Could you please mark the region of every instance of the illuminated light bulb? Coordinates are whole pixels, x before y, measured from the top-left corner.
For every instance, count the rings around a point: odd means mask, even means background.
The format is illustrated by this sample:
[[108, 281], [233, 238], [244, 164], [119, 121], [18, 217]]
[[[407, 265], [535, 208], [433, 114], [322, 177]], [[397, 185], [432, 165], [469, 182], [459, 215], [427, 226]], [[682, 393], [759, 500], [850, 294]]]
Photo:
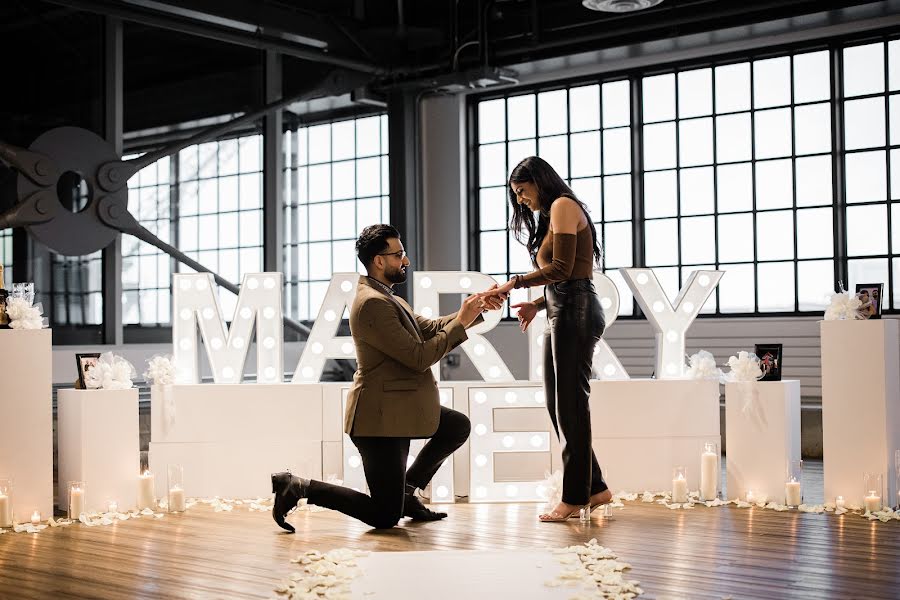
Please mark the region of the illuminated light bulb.
[[492, 366], [489, 370], [489, 376], [493, 378], [498, 378], [501, 374], [500, 368], [497, 366]]
[[250, 290], [254, 290], [258, 288], [259, 286], [259, 282], [257, 278], [252, 277], [247, 280], [247, 285]]
[[679, 338], [679, 333], [674, 330], [670, 330], [666, 333], [666, 337], [669, 342], [676, 342]]
[[275, 309], [272, 307], [265, 307], [263, 310], [263, 315], [265, 319], [271, 319], [275, 317]]
[[543, 369], [540, 365], [535, 368], [535, 374], [540, 377], [543, 373]]
[[266, 337], [263, 341], [263, 347], [266, 349], [270, 350], [274, 348], [275, 346], [275, 339], [272, 337]]
[[537, 448], [541, 446], [543, 442], [542, 436], [538, 435], [533, 435], [530, 439], [530, 443], [533, 447]]
[[270, 277], [268, 277], [263, 280], [263, 287], [266, 289], [273, 289], [275, 286], [275, 279]]
[[706, 287], [710, 284], [710, 280], [711, 281], [709, 276], [704, 274], [704, 275], [699, 276], [698, 281], [699, 282], [701, 286]]
[[615, 374], [616, 370], [615, 366], [612, 364], [606, 364], [603, 369], [604, 374], [608, 376], [612, 376]]
[[541, 335], [537, 337], [536, 342], [536, 343], [538, 347], [542, 347], [544, 342], [544, 337], [545, 336]]
[[189, 320], [192, 316], [192, 311], [189, 309], [184, 308], [180, 312], [180, 318], [183, 320]]
[[545, 485], [541, 484], [539, 484], [536, 488], [536, 492], [540, 498], [546, 498], [547, 496], [547, 490]]
[[484, 435], [487, 431], [486, 425], [482, 424], [477, 424], [475, 428], [474, 429], [475, 433], [480, 436]]
[[518, 399], [518, 395], [514, 392], [507, 392], [504, 397], [506, 402], [511, 404], [516, 403]]
[[664, 305], [662, 301], [657, 300], [653, 303], [652, 308], [654, 312], [659, 313], [663, 311], [664, 309]]
[[228, 367], [224, 367], [222, 370], [222, 377], [229, 380], [233, 378], [234, 376], [234, 372], [232, 368]]
[[342, 291], [347, 292], [351, 291], [351, 290], [353, 286], [351, 282], [346, 280], [341, 283], [340, 287]]
[[245, 319], [250, 319], [252, 316], [252, 311], [247, 307], [243, 307], [239, 312], [241, 318]]
[[689, 313], [693, 312], [694, 308], [694, 304], [691, 302], [685, 302], [682, 307], [682, 309], [685, 313]]
[[426, 306], [421, 309], [421, 315], [426, 318], [431, 318], [433, 314], [433, 311], [431, 307]]
[[314, 354], [320, 354], [322, 353], [324, 348], [322, 344], [318, 342], [314, 342], [312, 345], [311, 349]]
[[502, 442], [503, 446], [507, 448], [510, 448], [515, 445], [515, 440], [512, 436], [508, 435], [503, 437]]
[[476, 344], [473, 349], [474, 353], [478, 356], [482, 356], [485, 354], [486, 350], [483, 344]]
[[190, 338], [184, 338], [180, 340], [179, 345], [182, 350], [189, 350], [192, 346], [192, 342]]
[[449, 490], [446, 486], [440, 485], [442, 486], [438, 486], [436, 490], [436, 494], [438, 498], [446, 498], [449, 494]]
[[475, 394], [474, 398], [477, 403], [482, 404], [486, 402], [487, 398], [486, 394], [480, 391]]
[[461, 277], [459, 281], [459, 285], [464, 289], [467, 289], [471, 287], [471, 283], [472, 283], [471, 279], [468, 277]]
[[595, 355], [599, 354], [600, 350], [599, 344], [597, 347], [596, 345], [593, 351], [593, 355]]
[[208, 287], [208, 281], [204, 278], [198, 278], [195, 284], [195, 288], [199, 291], [203, 291], [207, 289]]
[[420, 281], [420, 285], [423, 289], [427, 289], [431, 287], [432, 283], [432, 281], [429, 277], [425, 276], [427, 277], [422, 277]]
[[484, 467], [488, 462], [488, 458], [484, 454], [480, 454], [475, 457], [475, 462], [478, 467]]
[[443, 406], [444, 405], [448, 404], [450, 400], [450, 394], [448, 391], [444, 390], [440, 390], [439, 394], [440, 398], [440, 402]]
[[190, 289], [191, 287], [191, 280], [188, 278], [180, 278], [179, 286], [181, 290], [185, 290], [186, 291]]
[[344, 354], [348, 355], [352, 354], [354, 349], [352, 344], [348, 342], [346, 342], [342, 344], [341, 349]]
[[311, 379], [312, 378], [314, 374], [314, 370], [310, 367], [309, 368], [308, 366], [303, 368], [301, 372], [303, 377], [307, 379]]
[[357, 469], [361, 464], [361, 457], [357, 455], [353, 455], [348, 458], [348, 465], [352, 468]]
[[408, 454], [407, 465], [407, 469], [409, 469], [415, 461], [416, 457], [416, 455], [414, 455], [410, 454], [409, 456]]
[[213, 349], [218, 350], [222, 347], [223, 343], [221, 339], [217, 337], [211, 340], [211, 345]]
[[202, 316], [207, 320], [211, 320], [214, 316], [215, 314], [212, 308], [208, 307], [207, 307], [202, 310]]
[[674, 374], [677, 372], [677, 368], [676, 364], [672, 363], [669, 363], [666, 367], [666, 372], [669, 374]]
[[611, 308], [612, 304], [612, 300], [608, 297], [603, 297], [600, 301], [601, 306], [603, 309], [607, 309]]
[[545, 396], [544, 391], [537, 391], [534, 395], [535, 402], [539, 404], [544, 404], [545, 402]]
[[512, 497], [516, 497], [518, 494], [518, 490], [517, 486], [513, 485], [507, 485], [505, 489], [505, 492], [506, 496], [512, 498]]
[[649, 280], [649, 278], [646, 273], [641, 272], [643, 273], [639, 273], [636, 279], [637, 283], [641, 285], [645, 285]]
[[336, 318], [336, 313], [332, 310], [327, 310], [324, 314], [324, 319], [325, 317], [326, 321], [333, 322]]
[[242, 349], [244, 345], [244, 339], [241, 337], [235, 337], [232, 342], [232, 346], [237, 349]]
[[487, 489], [483, 486], [478, 486], [475, 491], [476, 493], [476, 497], [481, 498], [485, 498], [487, 495]]
[[265, 378], [268, 380], [272, 380], [275, 379], [276, 375], [276, 371], [274, 367], [266, 367], [264, 371]]

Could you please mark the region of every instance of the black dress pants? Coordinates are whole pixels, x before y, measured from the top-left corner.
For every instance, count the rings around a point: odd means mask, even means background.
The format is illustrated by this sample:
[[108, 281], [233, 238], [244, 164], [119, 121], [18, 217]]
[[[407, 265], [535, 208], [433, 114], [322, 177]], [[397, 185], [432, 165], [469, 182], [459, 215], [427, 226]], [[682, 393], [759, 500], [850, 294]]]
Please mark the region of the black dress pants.
[[425, 445], [407, 471], [410, 438], [384, 437], [350, 437], [360, 453], [369, 489], [369, 495], [345, 487], [314, 480], [310, 481], [307, 497], [309, 503], [336, 510], [362, 521], [375, 528], [389, 528], [395, 526], [403, 515], [406, 487], [407, 483], [421, 489], [427, 486], [445, 459], [461, 446], [468, 439], [470, 431], [470, 421], [463, 413], [442, 406], [438, 429]]
[[605, 328], [602, 310], [591, 279], [578, 279], [549, 284], [545, 288], [546, 307], [548, 323], [544, 340], [544, 381], [546, 401], [550, 417], [561, 444], [564, 471], [562, 501], [574, 505], [586, 505], [591, 495], [608, 489], [592, 447], [589, 400], [593, 351]]

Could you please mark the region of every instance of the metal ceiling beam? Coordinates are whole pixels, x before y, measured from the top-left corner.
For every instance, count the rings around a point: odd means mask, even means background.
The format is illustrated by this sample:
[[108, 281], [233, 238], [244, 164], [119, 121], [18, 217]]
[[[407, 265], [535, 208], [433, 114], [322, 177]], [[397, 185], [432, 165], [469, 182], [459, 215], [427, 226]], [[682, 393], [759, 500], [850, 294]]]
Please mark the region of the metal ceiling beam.
[[221, 24], [215, 25], [182, 16], [175, 16], [155, 10], [120, 3], [109, 0], [48, 0], [52, 3], [74, 9], [118, 18], [123, 20], [192, 35], [262, 50], [273, 51], [304, 60], [328, 64], [354, 71], [375, 75], [385, 74], [386, 70], [374, 64], [358, 60], [337, 56], [327, 52], [316, 50], [304, 45], [268, 36], [264, 33], [251, 32], [231, 29]]

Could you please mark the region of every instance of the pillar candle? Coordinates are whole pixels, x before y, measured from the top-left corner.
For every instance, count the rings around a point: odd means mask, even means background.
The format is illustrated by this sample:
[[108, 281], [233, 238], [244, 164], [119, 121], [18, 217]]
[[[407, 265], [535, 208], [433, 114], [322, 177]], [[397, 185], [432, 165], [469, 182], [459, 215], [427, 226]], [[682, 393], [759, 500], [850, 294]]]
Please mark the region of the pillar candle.
[[10, 500], [8, 496], [4, 494], [0, 494], [0, 528], [7, 528], [12, 527], [13, 523], [12, 522]]
[[41, 520], [41, 515], [39, 511], [35, 510], [32, 515], [31, 518], [31, 524], [36, 525], [40, 524]]
[[786, 504], [789, 506], [799, 506], [802, 500], [801, 489], [801, 483], [796, 481], [790, 481], [785, 483], [785, 492]]
[[141, 510], [147, 508], [154, 509], [155, 507], [154, 476], [148, 471], [145, 472], [139, 476], [138, 509]]
[[118, 506], [117, 502], [110, 502], [108, 506], [108, 512], [111, 513], [118, 513]]
[[81, 514], [84, 513], [84, 490], [74, 486], [70, 491], [69, 508], [69, 519], [79, 519]]
[[881, 510], [881, 498], [875, 490], [870, 490], [867, 495], [864, 499], [865, 510], [869, 512], [875, 512]]
[[712, 500], [716, 498], [717, 483], [718, 477], [718, 458], [714, 452], [706, 451], [701, 454], [701, 473], [700, 490], [701, 500]]
[[183, 512], [185, 509], [185, 497], [184, 490], [177, 486], [173, 486], [169, 491], [169, 512]]
[[845, 508], [845, 500], [843, 496], [837, 496], [836, 499], [835, 504], [836, 508]]
[[748, 490], [746, 493], [746, 502], [751, 503], [751, 504], [756, 502], [755, 494], [752, 490]]
[[672, 499], [673, 503], [686, 503], [688, 500], [688, 488], [686, 479], [680, 475], [672, 481]]

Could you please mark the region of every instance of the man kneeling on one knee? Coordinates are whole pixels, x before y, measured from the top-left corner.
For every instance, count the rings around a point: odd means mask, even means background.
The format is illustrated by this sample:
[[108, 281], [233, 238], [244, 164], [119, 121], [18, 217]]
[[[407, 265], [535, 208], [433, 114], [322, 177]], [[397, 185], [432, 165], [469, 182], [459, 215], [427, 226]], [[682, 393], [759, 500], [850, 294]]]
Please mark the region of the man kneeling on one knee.
[[[445, 459], [467, 440], [470, 432], [470, 420], [461, 413], [440, 405], [438, 388], [430, 367], [467, 339], [466, 328], [481, 321], [481, 312], [501, 308], [504, 296], [475, 294], [465, 299], [457, 313], [431, 320], [417, 315], [403, 299], [393, 293], [393, 285], [403, 283], [410, 263], [396, 228], [382, 224], [364, 228], [356, 243], [357, 256], [367, 271], [367, 276], [361, 276], [350, 314], [350, 326], [355, 345], [358, 367], [349, 393], [345, 418], [345, 431], [359, 450], [369, 490], [369, 496], [346, 487], [298, 477], [286, 472], [272, 475], [274, 498], [273, 516], [277, 524], [292, 533], [295, 529], [284, 519], [303, 497], [311, 504], [334, 509], [377, 528], [392, 528], [403, 516], [420, 521], [440, 520], [448, 515], [427, 509], [416, 496], [415, 491], [426, 487]], [[410, 439], [430, 438], [411, 466], [407, 469]]]

